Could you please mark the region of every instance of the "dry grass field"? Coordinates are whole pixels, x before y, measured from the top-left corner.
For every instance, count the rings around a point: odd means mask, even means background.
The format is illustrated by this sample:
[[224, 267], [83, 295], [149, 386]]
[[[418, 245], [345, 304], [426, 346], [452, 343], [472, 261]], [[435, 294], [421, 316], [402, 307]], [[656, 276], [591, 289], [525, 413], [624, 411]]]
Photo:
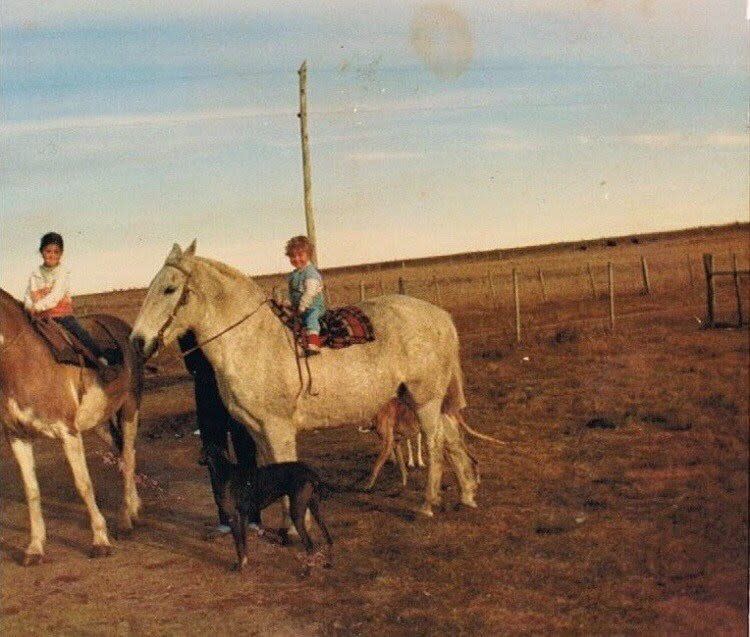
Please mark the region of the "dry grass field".
[[[117, 540], [113, 557], [90, 560], [88, 519], [57, 444], [45, 440], [35, 446], [48, 538], [46, 562], [26, 569], [18, 564], [27, 540], [28, 520], [22, 486], [7, 444], [0, 449], [2, 489], [2, 634], [92, 635], [256, 634], [260, 635], [677, 634], [748, 634], [748, 332], [746, 328], [699, 329], [706, 305], [700, 254], [711, 251], [723, 269], [736, 252], [741, 268], [748, 268], [748, 226], [743, 225], [657, 237], [557, 247], [496, 256], [332, 273], [326, 279], [334, 304], [359, 299], [361, 279], [367, 294], [393, 289], [401, 275], [410, 293], [435, 301], [437, 278], [442, 304], [454, 314], [461, 338], [470, 425], [507, 443], [501, 447], [470, 440], [482, 474], [477, 510], [459, 509], [453, 475], [444, 478], [446, 508], [429, 521], [412, 513], [422, 496], [424, 472], [413, 471], [407, 489], [400, 490], [397, 469], [388, 464], [372, 494], [359, 490], [378, 452], [375, 438], [352, 427], [300, 436], [300, 456], [343, 489], [324, 502], [324, 513], [336, 542], [334, 567], [300, 579], [299, 544], [289, 548], [253, 541], [250, 566], [241, 576], [228, 570], [235, 557], [229, 538], [203, 541], [203, 529], [215, 516], [204, 467], [199, 466], [191, 383], [173, 349], [153, 361], [159, 370], [147, 377], [138, 447], [146, 525]], [[88, 457], [99, 503], [112, 525], [121, 496], [117, 471], [103, 461], [104, 445], [94, 436], [87, 437]], [[144, 292], [132, 290], [79, 298], [79, 310], [104, 310], [132, 321]], [[523, 339], [516, 345], [510, 276], [513, 266], [520, 271]], [[617, 324], [613, 334], [608, 329], [605, 267], [610, 260], [615, 266]], [[719, 320], [736, 322], [735, 293], [729, 278], [719, 288]], [[642, 294], [641, 255], [650, 266], [652, 295]], [[542, 300], [537, 268], [544, 270], [548, 299]], [[745, 318], [749, 315], [747, 277], [742, 288]], [[589, 263], [595, 280], [595, 299], [585, 269]], [[269, 293], [278, 278], [263, 278]], [[588, 426], [597, 418], [610, 428]]]

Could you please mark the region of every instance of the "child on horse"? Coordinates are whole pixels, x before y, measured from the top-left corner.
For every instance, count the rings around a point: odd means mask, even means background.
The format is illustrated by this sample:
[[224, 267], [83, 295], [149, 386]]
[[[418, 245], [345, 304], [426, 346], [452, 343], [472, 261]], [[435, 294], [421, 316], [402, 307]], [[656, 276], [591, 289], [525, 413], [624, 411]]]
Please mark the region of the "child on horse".
[[326, 311], [323, 293], [322, 275], [311, 261], [314, 249], [312, 242], [305, 236], [295, 236], [287, 242], [285, 253], [289, 258], [291, 264], [295, 269], [288, 275], [289, 295], [292, 308], [301, 319], [305, 331], [302, 340], [302, 347], [306, 356], [318, 354], [322, 345], [320, 335], [320, 318]]
[[41, 238], [39, 250], [44, 263], [31, 273], [24, 298], [24, 307], [33, 317], [49, 317], [62, 325], [93, 353], [98, 362], [98, 370], [102, 376], [110, 376], [102, 373], [111, 363], [88, 332], [81, 325], [73, 314], [73, 308], [69, 285], [69, 273], [61, 264], [64, 246], [62, 236], [55, 232], [48, 232]]

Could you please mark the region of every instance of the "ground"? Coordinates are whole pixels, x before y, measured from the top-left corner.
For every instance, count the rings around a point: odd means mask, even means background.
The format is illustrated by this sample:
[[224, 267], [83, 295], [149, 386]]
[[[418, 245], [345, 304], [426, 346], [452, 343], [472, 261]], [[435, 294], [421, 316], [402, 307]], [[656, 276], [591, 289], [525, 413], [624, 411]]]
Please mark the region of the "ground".
[[[396, 467], [387, 464], [373, 493], [358, 491], [378, 452], [375, 439], [352, 428], [302, 434], [299, 455], [342, 489], [325, 500], [323, 511], [335, 541], [335, 567], [301, 579], [300, 545], [284, 548], [253, 539], [249, 568], [240, 574], [229, 571], [235, 555], [228, 537], [205, 542], [202, 532], [215, 518], [204, 467], [198, 466], [191, 384], [174, 357], [156, 361], [160, 371], [148, 377], [138, 449], [145, 524], [128, 537], [117, 537], [113, 556], [94, 560], [87, 558], [90, 535], [87, 517], [57, 443], [40, 440], [35, 449], [48, 535], [46, 562], [26, 569], [18, 564], [28, 538], [28, 520], [22, 486], [7, 443], [0, 448], [2, 491], [2, 634], [128, 634], [393, 635], [567, 633], [746, 634], [748, 613], [748, 332], [743, 329], [702, 330], [695, 319], [702, 311], [700, 290], [691, 295], [663, 293], [655, 302], [634, 296], [621, 304], [624, 315], [611, 334], [605, 320], [577, 324], [571, 318], [578, 306], [556, 304], [539, 323], [567, 325], [529, 331], [520, 345], [513, 344], [506, 323], [479, 307], [453, 308], [461, 339], [470, 425], [507, 443], [498, 447], [477, 439], [469, 442], [480, 463], [479, 509], [457, 508], [458, 495], [452, 473], [444, 477], [446, 508], [427, 520], [413, 513], [421, 499], [425, 472], [411, 472], [408, 489], [400, 491]], [[122, 494], [116, 469], [104, 461], [105, 446], [94, 436], [88, 436], [87, 453], [98, 500], [113, 529]], [[276, 522], [276, 511], [268, 511], [266, 520]]]

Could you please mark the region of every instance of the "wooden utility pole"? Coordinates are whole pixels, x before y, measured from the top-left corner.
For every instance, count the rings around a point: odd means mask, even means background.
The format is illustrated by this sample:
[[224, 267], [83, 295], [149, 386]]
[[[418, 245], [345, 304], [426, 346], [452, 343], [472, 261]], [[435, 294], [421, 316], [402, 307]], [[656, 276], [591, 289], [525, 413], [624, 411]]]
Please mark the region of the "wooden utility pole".
[[300, 122], [302, 153], [304, 200], [307, 235], [314, 247], [312, 261], [317, 267], [318, 263], [318, 251], [312, 205], [311, 184], [311, 176], [309, 150], [309, 143], [307, 125], [307, 100], [306, 91], [307, 69], [305, 59], [298, 71], [299, 79], [300, 108], [298, 115]]

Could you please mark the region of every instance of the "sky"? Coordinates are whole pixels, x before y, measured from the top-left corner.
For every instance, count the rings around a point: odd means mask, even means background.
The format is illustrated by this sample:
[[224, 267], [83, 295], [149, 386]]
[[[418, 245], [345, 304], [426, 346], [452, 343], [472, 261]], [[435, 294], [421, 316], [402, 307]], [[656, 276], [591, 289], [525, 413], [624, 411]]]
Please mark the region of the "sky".
[[0, 180], [0, 286], [20, 297], [31, 270], [39, 263], [38, 238], [50, 229], [63, 233], [75, 293], [147, 286], [175, 241], [184, 246], [197, 237], [198, 253], [224, 261], [252, 275], [290, 269], [282, 249], [287, 238], [305, 231], [296, 69], [307, 59], [312, 194], [320, 262], [323, 267], [725, 223], [748, 220], [750, 92], [747, 5], [744, 0], [519, 0], [415, 2], [409, 0], [239, 1], [6, 0], [0, 7]]

